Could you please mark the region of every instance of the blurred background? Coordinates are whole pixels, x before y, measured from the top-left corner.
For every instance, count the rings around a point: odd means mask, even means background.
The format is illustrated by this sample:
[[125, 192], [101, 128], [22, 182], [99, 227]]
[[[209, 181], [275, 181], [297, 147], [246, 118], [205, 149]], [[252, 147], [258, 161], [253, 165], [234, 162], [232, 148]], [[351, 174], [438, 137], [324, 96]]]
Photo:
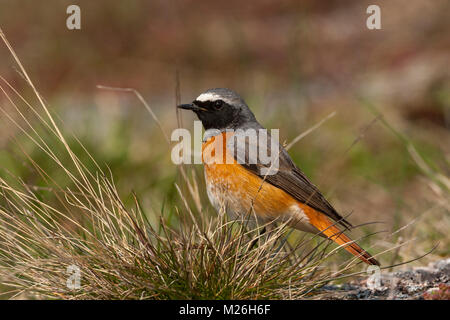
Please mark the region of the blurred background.
[[[367, 240], [367, 245], [378, 241], [378, 253], [405, 239], [416, 239], [390, 256], [386, 262], [397, 262], [423, 254], [439, 241], [441, 243], [430, 259], [449, 255], [449, 228], [448, 199], [425, 173], [424, 166], [445, 176], [450, 175], [450, 67], [450, 2], [445, 0], [345, 1], [282, 0], [278, 1], [239, 1], [213, 2], [204, 0], [162, 1], [64, 1], [2, 0], [0, 4], [0, 25], [51, 110], [60, 118], [68, 135], [75, 134], [101, 165], [110, 167], [119, 190], [126, 201], [132, 204], [131, 191], [136, 192], [150, 216], [155, 217], [162, 211], [171, 210], [180, 203], [174, 184], [179, 177], [163, 135], [152, 117], [132, 94], [99, 90], [96, 85], [135, 88], [144, 96], [168, 134], [177, 126], [175, 107], [176, 72], [179, 76], [182, 102], [189, 102], [209, 87], [227, 87], [240, 93], [263, 125], [272, 128], [280, 128], [281, 139], [288, 142], [332, 113], [337, 114], [289, 150], [295, 161], [343, 214], [353, 213], [349, 220], [356, 224], [372, 221], [383, 221], [384, 225], [366, 226], [356, 233], [362, 235], [378, 230], [394, 231], [413, 221], [413, 225], [386, 239], [383, 233]], [[0, 123], [0, 171], [18, 175], [31, 185], [46, 185], [25, 159], [18, 140], [49, 174], [59, 180], [56, 166], [24, 139], [23, 135], [2, 113]], [[5, 46], [0, 45], [0, 74], [27, 98], [33, 95], [17, 71]], [[368, 30], [366, 9], [371, 3], [381, 6], [381, 30]], [[72, 3], [81, 7], [81, 30], [68, 30], [66, 9]], [[406, 147], [407, 143], [413, 143], [425, 163], [414, 159]], [[182, 113], [183, 127], [192, 128], [193, 114]], [[202, 167], [197, 164], [194, 168], [203, 189]], [[0, 101], [3, 108], [15, 112], [2, 95]], [[387, 121], [396, 132], [389, 129], [382, 121]]]

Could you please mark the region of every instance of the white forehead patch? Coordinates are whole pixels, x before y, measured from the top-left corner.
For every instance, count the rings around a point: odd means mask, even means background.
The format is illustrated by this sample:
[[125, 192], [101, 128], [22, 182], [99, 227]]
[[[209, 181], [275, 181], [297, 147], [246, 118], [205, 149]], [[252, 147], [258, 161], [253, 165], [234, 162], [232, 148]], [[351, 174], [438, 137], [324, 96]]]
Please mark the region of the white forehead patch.
[[212, 93], [203, 93], [197, 97], [196, 100], [203, 102], [208, 101], [213, 101], [218, 100], [223, 98], [219, 95]]
[[212, 101], [221, 100], [228, 104], [232, 104], [232, 101], [220, 95], [219, 94], [206, 92], [199, 95], [196, 99], [198, 101], [204, 102], [207, 101]]

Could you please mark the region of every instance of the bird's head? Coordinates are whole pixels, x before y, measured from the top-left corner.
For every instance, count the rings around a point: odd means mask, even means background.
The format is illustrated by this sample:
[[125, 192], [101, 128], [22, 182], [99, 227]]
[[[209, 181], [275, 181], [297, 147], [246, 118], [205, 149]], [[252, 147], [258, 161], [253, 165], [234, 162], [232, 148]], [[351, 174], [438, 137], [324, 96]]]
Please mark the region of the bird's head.
[[197, 114], [198, 118], [201, 120], [205, 130], [212, 129], [217, 129], [221, 130], [226, 129], [235, 129], [243, 127], [251, 123], [256, 121], [255, 117], [242, 98], [232, 90], [224, 88], [213, 88], [215, 89], [210, 89], [199, 95], [192, 103], [179, 105], [178, 108], [190, 110]]

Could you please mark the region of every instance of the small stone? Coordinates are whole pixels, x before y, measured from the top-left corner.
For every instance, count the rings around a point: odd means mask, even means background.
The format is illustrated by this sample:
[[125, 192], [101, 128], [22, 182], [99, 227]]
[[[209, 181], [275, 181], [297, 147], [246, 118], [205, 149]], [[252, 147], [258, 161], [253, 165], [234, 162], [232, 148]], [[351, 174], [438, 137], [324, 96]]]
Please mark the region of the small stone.
[[401, 300], [424, 299], [424, 294], [429, 297], [430, 294], [442, 291], [439, 286], [446, 288], [445, 286], [450, 286], [450, 258], [431, 263], [425, 267], [419, 267], [404, 271], [399, 271], [381, 274], [381, 286], [372, 290], [368, 288], [367, 279], [356, 282], [347, 283], [340, 285], [327, 285], [322, 289], [333, 291], [327, 296], [331, 299], [390, 299]]

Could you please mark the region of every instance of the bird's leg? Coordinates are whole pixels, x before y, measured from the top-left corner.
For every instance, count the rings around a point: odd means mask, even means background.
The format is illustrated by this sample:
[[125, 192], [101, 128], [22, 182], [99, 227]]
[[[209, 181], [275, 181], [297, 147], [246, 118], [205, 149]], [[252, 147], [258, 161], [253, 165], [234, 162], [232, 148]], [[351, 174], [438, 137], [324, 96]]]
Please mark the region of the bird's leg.
[[253, 248], [256, 244], [258, 240], [258, 238], [262, 236], [266, 231], [266, 227], [263, 227], [263, 228], [260, 232], [258, 237], [253, 240], [248, 250], [249, 251], [253, 249]]

